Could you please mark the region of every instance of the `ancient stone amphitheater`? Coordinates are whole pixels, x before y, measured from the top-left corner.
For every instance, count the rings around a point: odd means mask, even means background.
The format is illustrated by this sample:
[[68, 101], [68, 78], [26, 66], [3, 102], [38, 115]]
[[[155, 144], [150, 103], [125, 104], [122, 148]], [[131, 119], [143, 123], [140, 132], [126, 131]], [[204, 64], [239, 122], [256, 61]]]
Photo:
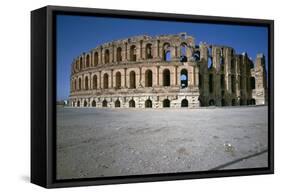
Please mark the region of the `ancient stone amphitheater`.
[[237, 54], [233, 48], [226, 46], [212, 45], [202, 42], [197, 46], [193, 37], [189, 36], [185, 33], [180, 33], [173, 35], [161, 35], [153, 37], [145, 35], [132, 37], [107, 43], [100, 45], [88, 52], [83, 53], [75, 58], [72, 64], [70, 93], [69, 100], [71, 106], [76, 107], [116, 107], [127, 108], [131, 107], [142, 108], [183, 107], [193, 108], [201, 106], [229, 106], [263, 104], [267, 104], [267, 89], [265, 63], [265, 59], [263, 54], [258, 54], [255, 63], [247, 56], [247, 53]]

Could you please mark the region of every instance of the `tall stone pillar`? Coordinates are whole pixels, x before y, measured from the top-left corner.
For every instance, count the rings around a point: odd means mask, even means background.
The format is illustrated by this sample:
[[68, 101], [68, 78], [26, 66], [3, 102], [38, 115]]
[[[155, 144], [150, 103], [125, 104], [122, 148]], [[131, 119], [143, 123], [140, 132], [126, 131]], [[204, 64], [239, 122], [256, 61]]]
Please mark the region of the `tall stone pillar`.
[[255, 75], [255, 83], [254, 98], [256, 102], [257, 105], [263, 105], [268, 103], [267, 84], [266, 72], [265, 65], [265, 56], [262, 54], [258, 54], [256, 58]]

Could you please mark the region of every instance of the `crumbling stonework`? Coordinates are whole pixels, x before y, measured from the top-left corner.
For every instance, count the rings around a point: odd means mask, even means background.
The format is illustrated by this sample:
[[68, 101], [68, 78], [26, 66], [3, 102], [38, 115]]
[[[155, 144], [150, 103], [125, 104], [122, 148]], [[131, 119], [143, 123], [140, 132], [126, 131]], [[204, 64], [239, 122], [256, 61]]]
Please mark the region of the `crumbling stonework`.
[[225, 46], [211, 45], [204, 43], [196, 45], [193, 37], [189, 36], [185, 33], [181, 33], [174, 35], [162, 35], [154, 37], [143, 35], [115, 41], [101, 45], [90, 51], [81, 55], [74, 60], [72, 64], [71, 81], [71, 90], [69, 98], [71, 106], [78, 107], [134, 107], [139, 108], [186, 107], [195, 108], [201, 106], [226, 106], [263, 104], [267, 104], [267, 87], [265, 65], [265, 60], [263, 54], [258, 54], [255, 67], [252, 60], [248, 57], [246, 53], [240, 54], [236, 54], [233, 48]]

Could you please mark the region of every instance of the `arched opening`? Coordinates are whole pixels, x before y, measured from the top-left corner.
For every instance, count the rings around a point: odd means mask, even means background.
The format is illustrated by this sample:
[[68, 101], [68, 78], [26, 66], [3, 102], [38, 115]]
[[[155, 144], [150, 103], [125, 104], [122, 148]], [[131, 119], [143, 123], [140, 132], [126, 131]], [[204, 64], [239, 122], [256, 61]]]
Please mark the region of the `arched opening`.
[[104, 57], [104, 61], [105, 63], [109, 63], [110, 62], [109, 57], [109, 51], [107, 48], [105, 51]]
[[107, 101], [105, 100], [103, 100], [102, 105], [102, 107], [107, 107]]
[[152, 71], [151, 70], [147, 70], [145, 73], [145, 87], [152, 87], [153, 78], [152, 75]]
[[136, 75], [134, 71], [131, 71], [130, 74], [130, 85], [129, 85], [131, 89], [134, 88], [136, 88]]
[[181, 107], [188, 107], [188, 100], [187, 99], [183, 99], [181, 102]]
[[256, 100], [255, 99], [251, 99], [250, 102], [251, 105], [256, 105]]
[[78, 90], [77, 89], [77, 80], [74, 80], [74, 91]]
[[92, 107], [96, 107], [96, 101], [94, 99], [91, 104]]
[[225, 78], [224, 74], [221, 74], [220, 79], [220, 81], [221, 89], [225, 89]]
[[103, 77], [103, 87], [104, 89], [108, 89], [108, 84], [109, 80], [108, 82], [109, 77], [108, 79], [108, 75], [106, 72]]
[[170, 44], [169, 43], [165, 43], [163, 46], [163, 60], [166, 61], [171, 61], [171, 53]]
[[199, 61], [200, 59], [200, 51], [198, 50], [193, 53], [193, 58], [194, 56], [195, 61]]
[[226, 102], [225, 99], [222, 99], [221, 102], [221, 106], [226, 106]]
[[240, 99], [240, 105], [244, 105], [244, 100], [242, 99]]
[[82, 106], [87, 107], [87, 102], [88, 101], [84, 100], [84, 105]]
[[94, 55], [94, 66], [97, 66], [98, 64], [98, 59], [99, 61], [98, 57], [99, 59], [98, 52], [95, 52]]
[[169, 107], [170, 107], [170, 100], [169, 99], [165, 99], [163, 102], [163, 106], [164, 108]]
[[80, 57], [80, 65], [79, 69], [82, 70], [83, 66], [83, 59], [84, 58]]
[[136, 54], [137, 52], [135, 44], [134, 46], [133, 44], [130, 48], [130, 61], [136, 61], [136, 57], [137, 55]]
[[146, 50], [145, 51], [146, 55], [146, 59], [152, 59], [153, 58], [152, 55], [152, 43], [151, 45], [150, 43], [146, 45]]
[[132, 98], [129, 102], [129, 107], [131, 108], [135, 107], [135, 102]]
[[231, 101], [232, 106], [236, 106], [236, 100], [234, 99], [232, 99], [232, 103]]
[[117, 48], [116, 58], [117, 62], [123, 61], [122, 60], [122, 48], [120, 47]]
[[215, 104], [214, 100], [212, 98], [209, 102], [209, 106], [214, 106]]
[[145, 102], [145, 108], [152, 108], [152, 101], [149, 99], [148, 98]]
[[82, 81], [80, 77], [78, 82], [79, 90], [83, 89], [82, 88]]
[[185, 43], [181, 43], [180, 48], [180, 62], [187, 62], [187, 44]]
[[88, 84], [89, 81], [87, 75], [85, 78], [85, 90], [86, 90], [90, 89], [88, 88], [89, 82]]
[[235, 93], [236, 91], [236, 86], [235, 88], [236, 82], [235, 77], [233, 74], [231, 77], [231, 87], [232, 93]]
[[93, 89], [97, 89], [97, 75], [94, 75], [93, 78]]
[[121, 73], [119, 72], [117, 72], [115, 76], [116, 88], [116, 89], [120, 89], [121, 87]]
[[163, 86], [170, 86], [170, 70], [169, 69], [165, 69], [163, 72]]
[[86, 67], [89, 67], [90, 65], [90, 56], [88, 54], [86, 57]]
[[115, 107], [120, 107], [120, 100], [118, 98], [115, 102]]
[[181, 81], [181, 88], [185, 88], [188, 87], [188, 73], [186, 69], [182, 69], [180, 75], [181, 73], [180, 77]]
[[208, 59], [207, 63], [208, 61], [208, 69], [211, 69], [213, 66], [213, 58], [209, 56]]
[[117, 49], [117, 62], [121, 62], [122, 60], [122, 49], [123, 48], [119, 47]]
[[213, 87], [214, 89], [213, 84], [213, 74], [209, 74], [209, 93], [213, 93]]
[[78, 99], [77, 103], [77, 107], [80, 107], [80, 101]]
[[251, 77], [250, 79], [251, 89], [255, 89], [255, 77]]

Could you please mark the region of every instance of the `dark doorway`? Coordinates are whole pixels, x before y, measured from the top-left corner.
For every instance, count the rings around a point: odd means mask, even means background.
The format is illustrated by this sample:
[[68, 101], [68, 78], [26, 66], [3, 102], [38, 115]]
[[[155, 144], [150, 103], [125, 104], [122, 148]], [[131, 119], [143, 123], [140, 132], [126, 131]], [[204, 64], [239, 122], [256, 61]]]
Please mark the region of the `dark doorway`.
[[181, 102], [181, 107], [188, 107], [188, 100], [187, 99], [183, 99]]

